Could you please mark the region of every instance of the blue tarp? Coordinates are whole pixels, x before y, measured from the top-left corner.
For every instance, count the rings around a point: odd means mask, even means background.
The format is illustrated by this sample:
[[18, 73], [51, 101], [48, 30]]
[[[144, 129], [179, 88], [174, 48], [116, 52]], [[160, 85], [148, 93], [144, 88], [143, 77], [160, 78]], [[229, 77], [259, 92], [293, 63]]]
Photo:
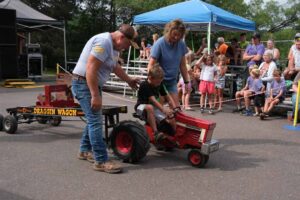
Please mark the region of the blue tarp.
[[162, 27], [167, 23], [175, 19], [180, 19], [186, 24], [187, 28], [193, 31], [207, 31], [208, 24], [211, 23], [211, 32], [220, 31], [255, 31], [255, 22], [233, 14], [229, 12], [210, 4], [204, 2], [199, 0], [190, 0], [165, 7], [152, 11], [135, 16], [134, 19], [133, 24], [140, 25], [150, 25]]

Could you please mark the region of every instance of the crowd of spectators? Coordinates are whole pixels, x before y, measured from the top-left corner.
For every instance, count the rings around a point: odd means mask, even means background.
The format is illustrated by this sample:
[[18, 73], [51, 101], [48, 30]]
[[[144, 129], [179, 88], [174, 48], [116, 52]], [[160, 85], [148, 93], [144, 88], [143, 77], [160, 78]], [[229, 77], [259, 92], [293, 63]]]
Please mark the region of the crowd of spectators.
[[[224, 37], [218, 37], [214, 48], [209, 53], [206, 38], [202, 38], [200, 46], [198, 50], [194, 52], [187, 46], [186, 60], [186, 64], [190, 82], [186, 88], [182, 78], [178, 77], [178, 90], [181, 95], [182, 108], [188, 110], [192, 109], [189, 103], [189, 99], [192, 91], [197, 91], [201, 94], [200, 101], [200, 106], [201, 112], [204, 112], [205, 97], [207, 97], [209, 105], [209, 113], [214, 113], [215, 110], [222, 111], [223, 93], [225, 85], [225, 75], [229, 66], [233, 65], [246, 66], [246, 70], [243, 74], [245, 86], [241, 90], [236, 92], [237, 109], [241, 110], [241, 99], [245, 99], [245, 110], [244, 115], [248, 116], [253, 115], [266, 117], [275, 105], [283, 101], [286, 93], [285, 80], [289, 80], [294, 81], [294, 85], [298, 85], [297, 81], [300, 77], [297, 75], [300, 70], [300, 32], [295, 35], [295, 41], [290, 50], [288, 57], [288, 66], [280, 66], [280, 50], [275, 47], [274, 39], [268, 39], [265, 46], [261, 41], [261, 35], [255, 32], [251, 37], [251, 42], [247, 41], [246, 33], [241, 33], [238, 41], [236, 38], [229, 39], [230, 43], [226, 43]], [[151, 45], [148, 45], [149, 51], [142, 39], [141, 58], [147, 59], [149, 57]], [[249, 107], [252, 99], [254, 100], [255, 109], [255, 113], [251, 112]], [[280, 68], [286, 68], [281, 74]]]

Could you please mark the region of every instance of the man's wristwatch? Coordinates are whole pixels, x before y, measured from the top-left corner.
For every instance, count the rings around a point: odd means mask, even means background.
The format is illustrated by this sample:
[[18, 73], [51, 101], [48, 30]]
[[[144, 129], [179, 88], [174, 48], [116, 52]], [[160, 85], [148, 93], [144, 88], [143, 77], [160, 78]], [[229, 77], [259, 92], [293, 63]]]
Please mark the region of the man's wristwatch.
[[191, 82], [189, 81], [184, 81], [184, 84], [189, 84]]

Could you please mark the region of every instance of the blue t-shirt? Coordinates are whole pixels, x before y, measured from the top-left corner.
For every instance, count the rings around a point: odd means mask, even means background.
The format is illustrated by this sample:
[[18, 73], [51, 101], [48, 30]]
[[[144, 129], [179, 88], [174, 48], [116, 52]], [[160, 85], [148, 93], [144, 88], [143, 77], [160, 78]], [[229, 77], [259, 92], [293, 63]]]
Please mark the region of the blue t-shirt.
[[98, 78], [99, 82], [98, 84], [102, 87], [108, 79], [111, 73], [115, 67], [117, 63], [119, 55], [119, 52], [113, 49], [113, 45], [112, 40], [110, 33], [106, 32], [108, 33], [104, 33], [93, 36], [86, 44], [75, 67], [73, 71], [74, 74], [77, 74], [82, 76], [86, 76], [86, 66], [88, 59], [89, 56], [92, 55], [102, 62], [102, 64], [98, 72]]
[[263, 83], [261, 79], [257, 78], [258, 79], [253, 79], [253, 81], [251, 87], [248, 88], [256, 94], [260, 93], [263, 86]]
[[160, 38], [154, 43], [154, 44], [151, 49], [151, 57], [155, 59], [160, 65], [163, 69], [165, 74], [164, 79], [166, 81], [176, 80], [179, 70], [182, 57], [188, 52], [187, 49], [186, 44], [181, 40], [175, 44], [171, 44], [168, 42], [164, 36]]
[[249, 76], [247, 79], [246, 84], [248, 85], [248, 89], [252, 88], [253, 83], [253, 79], [254, 80], [252, 76]]
[[[249, 55], [255, 55], [259, 54], [259, 55], [263, 56], [265, 49], [264, 45], [261, 43], [257, 45], [251, 44], [249, 44], [246, 49], [245, 52], [246, 53]], [[248, 67], [252, 65], [257, 65], [259, 66], [262, 60], [262, 57], [260, 61], [252, 61], [250, 60], [247, 64]]]
[[277, 96], [280, 92], [282, 89], [283, 93], [282, 96], [285, 96], [285, 92], [286, 88], [285, 84], [285, 80], [283, 78], [278, 82], [275, 80], [274, 79], [271, 83], [270, 89], [272, 89], [272, 94], [273, 96]]

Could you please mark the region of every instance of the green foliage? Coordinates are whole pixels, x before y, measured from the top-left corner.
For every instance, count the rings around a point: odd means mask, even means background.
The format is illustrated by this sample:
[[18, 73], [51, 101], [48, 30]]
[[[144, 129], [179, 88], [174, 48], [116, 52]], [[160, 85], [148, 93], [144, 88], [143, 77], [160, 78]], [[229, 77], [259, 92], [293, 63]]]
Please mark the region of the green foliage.
[[[135, 15], [143, 13], [169, 5], [184, 1], [182, 0], [152, 0], [148, 1], [142, 0], [50, 0], [21, 0], [25, 3], [45, 14], [57, 19], [66, 21], [67, 51], [68, 60], [73, 59], [75, 62], [78, 58], [84, 45], [89, 38], [97, 33], [116, 30], [117, 26], [122, 23], [130, 23]], [[281, 0], [273, 0], [269, 1], [261, 0], [251, 0], [246, 2], [242, 0], [205, 0], [205, 2], [210, 3], [242, 17], [255, 21], [257, 25], [257, 30], [263, 33], [263, 40], [270, 38], [277, 40], [293, 39], [295, 32], [300, 32], [300, 1], [289, 0], [285, 6], [280, 5]], [[43, 32], [38, 31], [32, 34], [32, 42], [41, 44], [45, 60], [44, 66], [54, 68], [57, 61], [63, 64], [63, 35], [61, 31], [54, 30]], [[197, 50], [200, 44], [201, 38], [206, 37], [206, 33], [189, 33], [186, 39], [187, 45]], [[148, 38], [148, 43], [152, 43], [151, 35], [156, 32], [161, 35], [161, 30], [157, 30], [152, 27], [142, 27], [139, 31], [139, 36]], [[232, 38], [239, 38], [239, 33], [230, 33], [222, 32], [213, 34], [212, 45], [218, 36], [224, 36], [227, 41]], [[288, 42], [283, 45], [283, 43], [276, 43], [282, 52], [284, 58], [285, 57], [291, 43]]]

